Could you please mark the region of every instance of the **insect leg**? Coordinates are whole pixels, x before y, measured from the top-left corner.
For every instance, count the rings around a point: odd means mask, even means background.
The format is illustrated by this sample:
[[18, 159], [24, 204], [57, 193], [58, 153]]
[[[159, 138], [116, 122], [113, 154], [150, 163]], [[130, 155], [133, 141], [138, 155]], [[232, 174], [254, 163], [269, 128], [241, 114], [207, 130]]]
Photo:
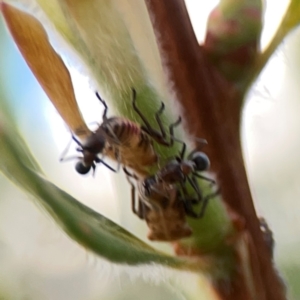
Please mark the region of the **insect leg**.
[[200, 178], [207, 181], [213, 183], [211, 184], [216, 184], [216, 181], [212, 179], [199, 174], [195, 172], [193, 172], [193, 176], [194, 176], [198, 178]]
[[[164, 144], [164, 139], [162, 136], [162, 134], [155, 130], [151, 125], [143, 114], [136, 105], [136, 92], [134, 88], [132, 88], [132, 94], [133, 92], [132, 100], [132, 104], [135, 111], [143, 121], [144, 125], [141, 126], [142, 130], [143, 130], [147, 133], [154, 139], [159, 143]], [[156, 114], [158, 114], [158, 115], [162, 112], [164, 108], [164, 104], [162, 102], [162, 105], [160, 109]]]
[[[179, 142], [183, 142], [182, 141], [175, 138], [174, 133], [174, 127], [178, 126], [181, 122], [181, 117], [179, 117], [177, 121], [169, 125], [169, 131], [170, 139], [168, 142], [166, 139], [166, 133], [160, 117], [165, 107], [163, 103], [161, 108], [155, 115], [156, 120], [159, 126], [161, 133], [159, 139], [157, 140], [158, 142], [167, 146], [172, 146], [175, 140]], [[151, 136], [151, 133], [150, 134]]]
[[175, 138], [174, 133], [174, 127], [178, 126], [181, 122], [181, 117], [179, 116], [178, 120], [175, 122], [171, 124], [170, 123], [169, 129], [170, 139], [170, 143], [169, 141], [170, 145], [168, 146], [172, 146], [174, 142], [174, 140], [179, 141], [177, 142], [182, 142], [182, 141]]
[[138, 212], [137, 214], [140, 219], [144, 219], [145, 217], [145, 208], [146, 210], [145, 204], [141, 199], [139, 196], [138, 203]]
[[197, 214], [194, 210], [192, 206], [192, 204], [193, 200], [189, 199], [185, 199], [187, 200], [183, 201], [185, 211], [188, 216], [195, 218], [197, 218]]
[[102, 99], [97, 91], [95, 93], [97, 98], [98, 98], [103, 105], [104, 106], [104, 110], [103, 115], [102, 117], [104, 121], [107, 119], [107, 112], [108, 108], [106, 102]]
[[62, 153], [60, 159], [58, 160], [63, 161], [67, 160], [65, 158], [65, 157], [67, 153], [68, 152], [71, 145], [73, 139], [70, 139], [69, 143], [68, 144]]
[[82, 157], [76, 156], [72, 156], [70, 157], [64, 158], [60, 158], [61, 163], [62, 162], [65, 162], [71, 160], [78, 159], [82, 159]]
[[160, 109], [155, 113], [155, 118], [159, 126], [161, 132], [162, 138], [165, 138], [166, 137], [166, 133], [160, 117], [160, 116], [163, 112], [165, 108], [165, 106], [163, 102], [162, 101]]
[[185, 152], [186, 150], [186, 146], [185, 142], [178, 140], [177, 141], [181, 143], [182, 143], [182, 148], [180, 152], [179, 157], [176, 157], [176, 159], [179, 163], [180, 162], [184, 159]]
[[136, 91], [133, 87], [132, 90], [132, 104], [135, 111], [140, 117], [145, 125], [146, 126], [146, 130], [144, 131], [148, 132], [148, 130], [152, 131], [152, 128], [150, 124], [143, 114], [136, 105]]
[[91, 168], [92, 166], [93, 173], [93, 177], [95, 177], [96, 166], [94, 162], [93, 161]]
[[123, 167], [123, 170], [127, 177], [129, 177], [128, 179], [128, 181], [131, 183], [129, 184], [133, 183], [131, 181], [129, 178], [134, 178], [134, 179], [138, 180], [138, 177], [136, 175], [129, 172], [126, 167]]
[[215, 197], [220, 193], [220, 189], [217, 190], [217, 191], [208, 195], [203, 199], [203, 203], [200, 211], [197, 215], [197, 218], [202, 218], [204, 215], [205, 211], [210, 199], [214, 198]]
[[198, 198], [198, 202], [200, 202], [201, 201], [203, 197], [202, 198], [202, 193], [201, 191], [198, 183], [194, 176], [192, 175], [191, 177], [187, 176], [187, 179], [188, 181], [191, 185], [197, 194]]
[[[118, 172], [116, 170], [109, 165], [102, 159], [101, 159], [98, 157], [96, 157], [95, 160], [96, 163], [101, 163], [109, 169], [114, 172]], [[94, 168], [92, 165], [93, 170], [94, 170], [96, 166], [95, 165], [94, 163]]]
[[[140, 212], [140, 208], [138, 206], [138, 210], [136, 210], [135, 205], [136, 200], [135, 195], [135, 189], [136, 189], [134, 184], [131, 180], [130, 178], [135, 176], [128, 172], [128, 171], [124, 166], [123, 170], [126, 175], [127, 180], [131, 186], [131, 205], [133, 213], [137, 215], [140, 219], [141, 217], [142, 219], [143, 215], [141, 216]], [[141, 201], [139, 198], [139, 202]], [[139, 203], [138, 203], [139, 205], [141, 204]]]
[[82, 148], [83, 148], [83, 147], [80, 141], [72, 134], [72, 138], [77, 144], [78, 145]]
[[183, 201], [187, 196], [188, 198], [188, 192], [186, 188], [185, 183], [184, 181], [181, 181], [179, 182], [183, 196]]

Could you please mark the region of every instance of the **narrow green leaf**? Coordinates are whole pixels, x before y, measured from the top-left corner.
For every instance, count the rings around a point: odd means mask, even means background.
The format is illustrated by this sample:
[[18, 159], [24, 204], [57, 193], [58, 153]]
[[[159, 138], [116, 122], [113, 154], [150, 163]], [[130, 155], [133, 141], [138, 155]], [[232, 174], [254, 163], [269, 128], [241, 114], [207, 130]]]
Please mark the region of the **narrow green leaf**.
[[30, 156], [29, 152], [26, 146], [22, 141], [19, 135], [2, 124], [0, 136], [0, 170], [13, 182], [24, 190], [35, 196], [38, 201], [58, 222], [68, 235], [87, 248], [113, 262], [130, 264], [134, 265], [154, 262], [172, 266], [178, 266], [183, 262], [174, 258], [161, 254], [136, 238], [128, 232], [108, 219], [85, 206], [44, 178], [35, 171], [36, 167], [25, 162], [24, 157]]
[[243, 90], [246, 92], [249, 87], [250, 87], [252, 83], [263, 69], [270, 58], [287, 35], [300, 24], [300, 0], [291, 0], [285, 13], [280, 24], [271, 41], [267, 48], [264, 51], [257, 60], [256, 64], [253, 69], [249, 77], [244, 81], [243, 86]]

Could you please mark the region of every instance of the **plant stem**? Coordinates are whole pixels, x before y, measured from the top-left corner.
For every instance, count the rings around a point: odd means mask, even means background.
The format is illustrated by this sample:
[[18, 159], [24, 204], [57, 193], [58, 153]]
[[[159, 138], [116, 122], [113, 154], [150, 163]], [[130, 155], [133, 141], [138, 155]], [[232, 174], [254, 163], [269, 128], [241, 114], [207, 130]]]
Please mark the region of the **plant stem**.
[[[209, 145], [207, 150], [212, 163], [211, 169], [217, 174], [218, 182], [221, 189], [222, 197], [231, 211], [237, 213], [241, 221], [245, 221], [245, 227], [243, 233], [243, 238], [239, 240], [246, 247], [246, 251], [242, 251], [235, 245], [237, 254], [236, 267], [237, 273], [231, 280], [231, 286], [216, 284], [223, 299], [285, 299], [285, 290], [275, 271], [267, 248], [264, 242], [254, 207], [248, 183], [241, 149], [239, 128], [240, 126], [241, 96], [210, 64], [198, 44], [191, 25], [185, 5], [183, 0], [147, 0], [146, 4], [158, 39], [161, 56], [165, 67], [176, 90], [177, 96], [185, 116], [187, 129], [195, 136], [203, 137], [207, 139]], [[250, 275], [245, 273], [245, 269], [239, 265], [241, 257], [246, 253], [249, 257], [246, 261]], [[249, 275], [253, 282], [250, 286]]]

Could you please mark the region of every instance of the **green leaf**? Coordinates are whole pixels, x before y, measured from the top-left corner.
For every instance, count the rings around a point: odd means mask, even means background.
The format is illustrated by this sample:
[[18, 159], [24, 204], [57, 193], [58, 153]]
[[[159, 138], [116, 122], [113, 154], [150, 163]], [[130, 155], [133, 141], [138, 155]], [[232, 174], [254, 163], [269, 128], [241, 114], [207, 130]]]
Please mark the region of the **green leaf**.
[[0, 171], [22, 189], [34, 196], [37, 200], [57, 221], [67, 234], [88, 249], [113, 262], [134, 265], [149, 263], [158, 263], [169, 266], [178, 267], [183, 265], [183, 260], [174, 258], [163, 254], [153, 249], [113, 222], [101, 215], [90, 209], [48, 181], [41, 175], [38, 174], [39, 169], [32, 158], [28, 149], [17, 132], [2, 122], [0, 136]]
[[243, 90], [246, 92], [249, 87], [250, 87], [252, 83], [263, 69], [270, 58], [287, 35], [300, 24], [300, 0], [291, 0], [281, 22], [270, 43], [263, 53], [258, 58], [256, 64], [253, 69], [249, 77], [244, 81], [243, 86]]

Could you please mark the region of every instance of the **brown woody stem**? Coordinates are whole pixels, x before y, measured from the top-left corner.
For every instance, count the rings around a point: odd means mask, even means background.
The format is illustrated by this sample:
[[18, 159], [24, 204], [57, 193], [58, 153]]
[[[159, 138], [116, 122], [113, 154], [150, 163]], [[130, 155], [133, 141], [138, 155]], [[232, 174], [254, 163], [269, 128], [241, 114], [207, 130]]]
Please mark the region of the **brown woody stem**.
[[[245, 169], [240, 141], [240, 126], [241, 100], [242, 94], [226, 81], [209, 62], [197, 41], [183, 0], [145, 0], [155, 30], [163, 63], [170, 80], [172, 82], [186, 120], [185, 126], [192, 135], [206, 138], [208, 142], [207, 150], [212, 163], [211, 170], [217, 174], [218, 182], [221, 189], [222, 197], [231, 211], [237, 213], [239, 217], [245, 221], [245, 228], [239, 241], [236, 245], [236, 272], [230, 283], [223, 284], [219, 282], [215, 285], [223, 299], [259, 299], [276, 300], [285, 299], [285, 289], [275, 270], [268, 250], [264, 241], [254, 207], [249, 187]], [[237, 247], [240, 242], [243, 246]]]

